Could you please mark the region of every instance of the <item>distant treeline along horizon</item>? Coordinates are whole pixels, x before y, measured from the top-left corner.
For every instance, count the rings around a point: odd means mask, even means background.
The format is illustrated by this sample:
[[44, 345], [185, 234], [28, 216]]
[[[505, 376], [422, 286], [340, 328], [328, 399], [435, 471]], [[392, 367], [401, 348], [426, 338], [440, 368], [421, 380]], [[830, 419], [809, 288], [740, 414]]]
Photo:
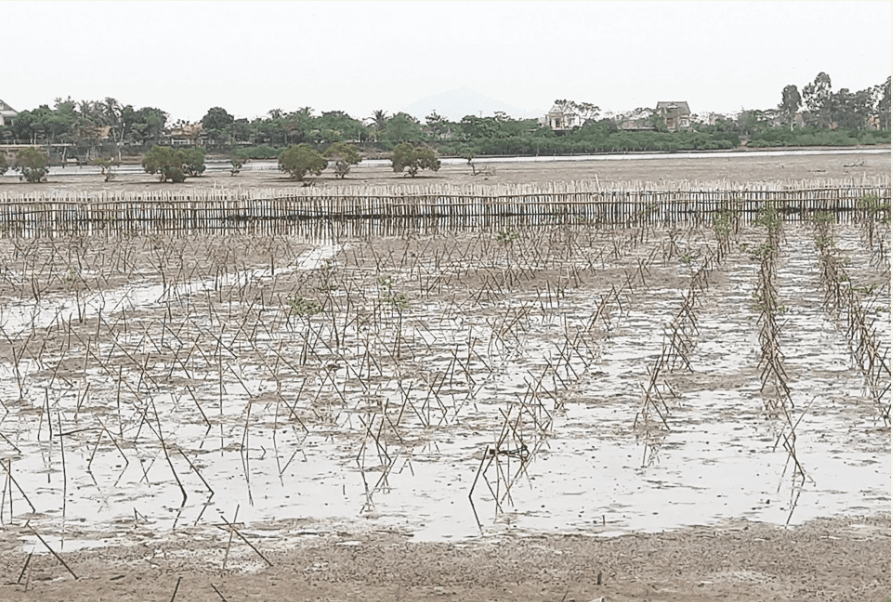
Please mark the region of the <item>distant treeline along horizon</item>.
[[735, 116], [691, 112], [687, 101], [660, 102], [653, 108], [640, 108], [605, 117], [595, 103], [556, 100], [552, 109], [540, 119], [515, 119], [501, 112], [486, 117], [470, 115], [453, 122], [434, 111], [422, 121], [402, 111], [392, 115], [383, 109], [359, 119], [339, 110], [317, 112], [309, 106], [290, 111], [273, 109], [259, 119], [236, 118], [221, 106], [211, 107], [198, 123], [170, 122], [168, 112], [152, 107], [135, 108], [110, 97], [96, 101], [56, 98], [54, 105], [18, 112], [0, 99], [0, 143], [8, 160], [21, 146], [43, 146], [51, 163], [74, 161], [121, 160], [126, 156], [142, 157], [154, 146], [200, 147], [207, 152], [229, 155], [233, 160], [278, 159], [288, 147], [304, 144], [323, 154], [337, 143], [353, 144], [364, 158], [389, 158], [396, 147], [406, 143], [422, 146], [440, 156], [472, 157], [491, 155], [537, 156], [617, 152], [731, 149], [744, 145], [753, 148], [796, 146], [848, 146], [890, 143], [890, 77], [883, 83], [854, 93], [844, 87], [834, 92], [829, 74], [822, 72], [801, 88], [793, 84], [783, 87], [777, 107], [760, 110], [743, 110]]

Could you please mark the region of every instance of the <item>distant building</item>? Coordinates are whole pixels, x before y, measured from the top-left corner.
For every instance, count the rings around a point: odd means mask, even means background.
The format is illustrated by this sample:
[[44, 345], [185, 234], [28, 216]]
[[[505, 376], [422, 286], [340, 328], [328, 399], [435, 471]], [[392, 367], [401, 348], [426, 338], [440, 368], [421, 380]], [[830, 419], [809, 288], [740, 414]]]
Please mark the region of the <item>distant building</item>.
[[620, 130], [627, 131], [658, 131], [653, 119], [653, 111], [650, 109], [636, 109], [616, 116], [614, 118]]
[[[574, 107], [572, 102], [563, 104], [555, 104], [546, 115], [538, 120], [540, 124], [550, 128], [556, 132], [562, 132], [583, 126], [588, 119], [594, 118], [593, 115], [583, 114], [585, 109]], [[597, 106], [594, 111], [598, 111]]]
[[2, 100], [0, 100], [0, 126], [6, 125], [7, 126], [11, 126], [15, 117], [17, 116], [18, 112]]
[[201, 145], [204, 143], [204, 137], [203, 128], [201, 122], [191, 123], [182, 122], [178, 121], [174, 126], [167, 131], [167, 137], [172, 146]]
[[688, 129], [691, 127], [691, 112], [687, 101], [662, 101], [657, 103], [656, 113], [664, 119], [667, 129], [671, 132]]

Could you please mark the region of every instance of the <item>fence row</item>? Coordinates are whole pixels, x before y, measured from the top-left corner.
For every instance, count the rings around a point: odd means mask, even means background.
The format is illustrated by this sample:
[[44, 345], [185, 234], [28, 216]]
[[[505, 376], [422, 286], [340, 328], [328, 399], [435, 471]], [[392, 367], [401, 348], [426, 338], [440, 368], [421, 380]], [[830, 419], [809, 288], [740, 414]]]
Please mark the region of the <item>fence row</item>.
[[764, 204], [771, 203], [788, 219], [807, 219], [816, 212], [851, 214], [858, 211], [865, 199], [874, 199], [888, 213], [891, 193], [889, 182], [883, 184], [811, 187], [798, 189], [714, 190], [665, 190], [531, 191], [512, 194], [471, 194], [461, 191], [420, 191], [414, 194], [384, 195], [356, 189], [349, 194], [295, 194], [256, 198], [241, 192], [229, 196], [217, 189], [212, 198], [189, 198], [158, 200], [136, 198], [92, 200], [0, 200], [0, 236], [37, 236], [111, 234], [151, 232], [287, 232], [296, 224], [309, 221], [414, 224], [424, 229], [434, 226], [457, 228], [505, 225], [572, 223], [600, 225], [626, 225], [688, 223], [709, 223], [718, 211], [737, 210], [745, 222], [754, 218]]

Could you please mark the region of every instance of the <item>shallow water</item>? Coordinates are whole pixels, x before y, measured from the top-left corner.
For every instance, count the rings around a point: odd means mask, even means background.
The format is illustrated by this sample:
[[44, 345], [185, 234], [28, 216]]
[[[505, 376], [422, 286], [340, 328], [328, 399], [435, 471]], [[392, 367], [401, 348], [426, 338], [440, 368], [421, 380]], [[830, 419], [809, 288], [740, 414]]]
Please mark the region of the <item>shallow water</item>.
[[[135, 282], [82, 301], [82, 319], [112, 322], [123, 309], [132, 317], [129, 330], [94, 344], [91, 357], [82, 342], [51, 346], [40, 362], [27, 358], [0, 362], [0, 392], [9, 410], [0, 421], [0, 451], [36, 512], [4, 474], [3, 523], [30, 521], [68, 551], [82, 544], [59, 531], [143, 527], [159, 530], [216, 524], [221, 514], [248, 523], [292, 519], [307, 530], [386, 528], [401, 530], [420, 540], [452, 540], [506, 532], [584, 533], [603, 536], [721, 522], [739, 518], [791, 526], [819, 517], [890, 510], [890, 432], [853, 361], [843, 330], [821, 306], [817, 258], [807, 226], [787, 226], [777, 273], [779, 296], [787, 311], [778, 318], [787, 374], [798, 419], [796, 449], [806, 477], [795, 476], [778, 437], [784, 424], [766, 414], [760, 388], [758, 317], [750, 303], [759, 264], [738, 247], [714, 271], [710, 287], [697, 293], [697, 332], [688, 359], [692, 369], [663, 370], [660, 387], [669, 428], [636, 426], [650, 372], [664, 347], [666, 330], [678, 311], [695, 265], [652, 263], [652, 283], [622, 290], [622, 274], [583, 288], [566, 288], [560, 301], [544, 305], [540, 292], [514, 288], [468, 312], [440, 295], [410, 305], [403, 314], [383, 311], [377, 328], [357, 323], [343, 326], [339, 355], [321, 348], [318, 362], [289, 371], [279, 363], [300, 356], [307, 322], [326, 335], [326, 345], [334, 346], [323, 315], [254, 331], [253, 348], [236, 331], [249, 303], [229, 303], [229, 316], [182, 316], [179, 339], [161, 332], [169, 299], [201, 298], [214, 283], [202, 278], [166, 291], [152, 282]], [[7, 336], [20, 341], [32, 330], [48, 331], [78, 317], [74, 298], [58, 298], [4, 308], [2, 324]], [[349, 243], [300, 254], [291, 272], [254, 270], [228, 275], [227, 282], [269, 286], [342, 256]], [[839, 246], [851, 257], [853, 274], [871, 262], [854, 226], [838, 226]], [[485, 449], [495, 444], [508, 421], [514, 426], [502, 450], [527, 444], [530, 456], [500, 455], [479, 474]], [[633, 269], [661, 240], [629, 248], [606, 267]], [[590, 328], [590, 319], [613, 284], [623, 291], [608, 320]], [[405, 359], [389, 361], [398, 328], [404, 333]], [[889, 349], [889, 313], [874, 326], [884, 349]], [[750, 228], [736, 242], [756, 247], [765, 234]], [[397, 269], [390, 276], [398, 286], [414, 277]], [[229, 344], [223, 352], [207, 333], [213, 331]], [[571, 352], [566, 343], [579, 333], [581, 343]], [[65, 366], [59, 377], [45, 366]], [[889, 308], [889, 284], [880, 298]], [[267, 308], [268, 321], [282, 310]], [[274, 383], [272, 363], [282, 369]]]

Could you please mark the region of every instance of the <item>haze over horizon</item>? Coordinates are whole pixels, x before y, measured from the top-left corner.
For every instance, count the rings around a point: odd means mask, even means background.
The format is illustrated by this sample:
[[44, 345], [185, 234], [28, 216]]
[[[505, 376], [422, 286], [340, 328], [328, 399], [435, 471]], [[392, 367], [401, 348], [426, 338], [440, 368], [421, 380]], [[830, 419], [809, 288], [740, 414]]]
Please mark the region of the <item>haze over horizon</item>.
[[26, 59], [12, 63], [5, 69], [0, 98], [19, 111], [53, 104], [54, 99], [99, 100], [109, 96], [138, 108], [151, 105], [169, 113], [170, 120], [199, 121], [209, 108], [219, 105], [238, 118], [260, 118], [276, 107], [287, 112], [310, 106], [316, 112], [341, 110], [361, 120], [379, 109], [392, 114], [404, 109], [422, 120], [433, 108], [449, 118], [449, 94], [464, 91], [468, 105], [454, 101], [457, 112], [490, 114], [500, 109], [517, 118], [543, 115], [557, 97], [596, 104], [606, 113], [655, 106], [659, 100], [688, 100], [693, 113], [775, 108], [785, 85], [805, 86], [822, 70], [830, 75], [833, 89], [859, 90], [883, 83], [891, 71], [891, 2], [632, 2], [298, 2], [164, 2], [4, 2], [5, 47], [27, 50]]

